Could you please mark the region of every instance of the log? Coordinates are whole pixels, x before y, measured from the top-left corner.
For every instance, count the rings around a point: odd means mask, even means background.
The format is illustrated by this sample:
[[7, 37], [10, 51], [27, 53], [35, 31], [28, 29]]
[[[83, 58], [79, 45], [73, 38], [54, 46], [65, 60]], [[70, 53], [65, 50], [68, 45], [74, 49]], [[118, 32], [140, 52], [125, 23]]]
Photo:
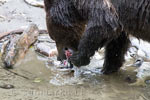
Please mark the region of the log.
[[24, 29], [16, 29], [18, 30], [14, 30], [9, 32], [0, 33], [0, 39], [4, 38], [6, 36], [13, 34], [22, 34], [24, 31]]
[[39, 30], [39, 34], [48, 34], [48, 31], [46, 30]]
[[[0, 40], [5, 37], [9, 35], [16, 34], [20, 34], [21, 35], [24, 31], [24, 29], [19, 29], [11, 31], [8, 32], [0, 33]], [[46, 30], [39, 30], [39, 34], [48, 34], [48, 31]]]
[[44, 8], [44, 1], [42, 2], [43, 1], [39, 2], [35, 0], [24, 0], [25, 2], [26, 3], [32, 6], [43, 8]]
[[55, 49], [50, 49], [52, 48], [48, 45], [45, 44], [47, 43], [37, 43], [35, 46], [35, 51], [39, 53], [41, 55], [43, 55], [47, 57], [57, 56], [58, 54], [57, 49], [56, 51], [56, 47]]
[[39, 34], [39, 30], [37, 26], [35, 24], [31, 24], [22, 34], [18, 36], [13, 38], [10, 42], [9, 45], [8, 43], [4, 50], [5, 51], [2, 55], [2, 59], [1, 57], [4, 67], [9, 68], [13, 68], [13, 64], [14, 65], [21, 59], [23, 59], [30, 46], [36, 41]]

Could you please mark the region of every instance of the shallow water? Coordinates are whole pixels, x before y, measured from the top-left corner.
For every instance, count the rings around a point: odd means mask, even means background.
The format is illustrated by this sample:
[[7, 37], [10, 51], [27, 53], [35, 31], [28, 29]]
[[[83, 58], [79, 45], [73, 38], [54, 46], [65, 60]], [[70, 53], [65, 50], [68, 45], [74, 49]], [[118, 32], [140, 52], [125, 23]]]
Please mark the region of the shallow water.
[[[130, 81], [128, 80], [133, 79], [135, 79], [135, 74], [131, 69], [123, 70], [122, 70], [117, 73], [110, 75], [104, 75], [99, 72], [102, 68], [98, 68], [98, 64], [96, 60], [92, 61], [92, 66], [90, 65], [91, 68], [85, 67], [84, 67], [80, 69], [76, 69], [74, 73], [72, 72], [70, 73], [57, 71], [55, 67], [46, 65], [46, 59], [39, 56], [35, 53], [33, 47], [28, 53], [25, 59], [17, 65], [16, 66], [15, 68], [17, 68], [25, 72], [27, 76], [32, 78], [32, 79], [36, 78], [40, 78], [42, 80], [39, 86], [44, 85], [48, 86], [50, 90], [49, 90], [54, 100], [61, 100], [62, 98], [65, 100], [149, 100], [150, 96], [150, 86], [144, 87], [137, 87], [129, 86]], [[103, 62], [99, 63], [100, 67], [101, 67], [102, 63]], [[94, 64], [95, 62], [96, 66], [95, 68]]]

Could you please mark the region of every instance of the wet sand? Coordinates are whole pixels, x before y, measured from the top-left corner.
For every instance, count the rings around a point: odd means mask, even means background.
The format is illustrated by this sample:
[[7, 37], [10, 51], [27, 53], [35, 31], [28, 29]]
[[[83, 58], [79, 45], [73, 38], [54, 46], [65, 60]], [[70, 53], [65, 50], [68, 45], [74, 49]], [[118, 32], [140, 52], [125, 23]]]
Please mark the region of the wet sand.
[[[27, 54], [24, 60], [18, 62], [16, 66], [11, 70], [12, 72], [6, 70], [0, 67], [0, 86], [1, 83], [14, 85], [16, 87], [12, 89], [4, 89], [0, 88], [0, 100], [150, 100], [150, 86], [148, 83], [147, 87], [137, 87], [129, 86], [130, 80], [135, 80], [136, 74], [132, 71], [134, 69], [122, 70], [117, 73], [110, 75], [103, 75], [100, 73], [91, 73], [92, 68], [102, 67], [102, 59], [99, 65], [95, 65], [97, 61], [93, 60], [88, 68], [81, 68], [83, 73], [79, 75], [74, 75], [73, 73], [65, 74], [61, 72], [53, 70], [53, 66], [46, 65], [46, 60], [40, 57], [34, 52], [34, 48], [31, 48]], [[46, 29], [44, 9], [30, 6], [23, 2], [23, 0], [11, 0], [0, 7], [0, 14], [6, 18], [4, 20], [0, 20], [0, 33], [8, 31], [15, 30], [23, 26], [27, 26], [32, 22], [38, 25], [42, 29]], [[56, 47], [54, 43], [51, 44], [52, 48]], [[13, 73], [19, 74], [17, 75]]]

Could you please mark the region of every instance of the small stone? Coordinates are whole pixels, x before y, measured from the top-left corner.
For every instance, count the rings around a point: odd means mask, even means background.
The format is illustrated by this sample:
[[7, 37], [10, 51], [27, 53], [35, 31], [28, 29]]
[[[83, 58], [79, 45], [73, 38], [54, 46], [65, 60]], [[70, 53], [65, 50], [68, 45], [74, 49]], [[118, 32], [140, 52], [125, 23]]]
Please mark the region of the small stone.
[[132, 83], [136, 80], [134, 80], [128, 75], [125, 79], [125, 81], [129, 83]]
[[0, 84], [0, 88], [5, 89], [13, 89], [15, 87], [13, 85], [9, 84], [2, 84], [1, 86]]

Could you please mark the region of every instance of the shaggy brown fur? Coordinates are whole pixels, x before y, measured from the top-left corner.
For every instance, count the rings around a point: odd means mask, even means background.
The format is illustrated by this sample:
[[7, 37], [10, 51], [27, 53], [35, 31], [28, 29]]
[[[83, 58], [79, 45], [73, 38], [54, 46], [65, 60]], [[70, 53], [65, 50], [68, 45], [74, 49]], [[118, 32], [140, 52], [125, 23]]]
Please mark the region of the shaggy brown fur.
[[[49, 33], [52, 39], [56, 41], [57, 48], [59, 52], [60, 59], [64, 59], [63, 48], [70, 48], [74, 50], [79, 50], [71, 56], [70, 60], [77, 66], [87, 65], [90, 61], [90, 57], [94, 55], [95, 51], [104, 46], [106, 48], [104, 65], [103, 72], [107, 74], [108, 73], [116, 72], [122, 65], [124, 61], [124, 54], [126, 53], [129, 43], [128, 35], [131, 34], [136, 37], [140, 38], [147, 41], [150, 41], [150, 1], [148, 0], [44, 0], [46, 13], [47, 25]], [[87, 25], [87, 27], [84, 26]]]

